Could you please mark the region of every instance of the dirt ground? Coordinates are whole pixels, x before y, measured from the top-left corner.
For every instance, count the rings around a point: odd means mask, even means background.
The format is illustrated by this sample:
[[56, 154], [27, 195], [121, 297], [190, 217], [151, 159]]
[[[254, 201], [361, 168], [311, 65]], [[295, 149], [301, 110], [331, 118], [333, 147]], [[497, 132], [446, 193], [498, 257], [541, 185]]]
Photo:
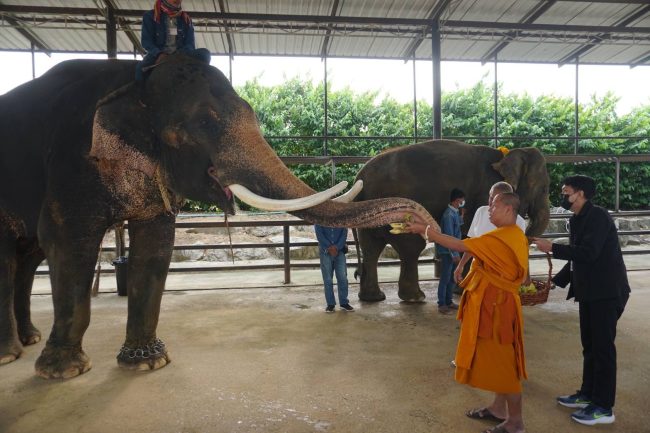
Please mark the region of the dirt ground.
[[[453, 317], [437, 315], [435, 302], [413, 305], [398, 302], [395, 284], [385, 286], [388, 301], [372, 304], [354, 302], [357, 312], [324, 314], [322, 289], [316, 285], [234, 290], [167, 291], [163, 299], [158, 335], [169, 347], [172, 363], [159, 371], [138, 373], [118, 369], [115, 358], [125, 333], [127, 299], [108, 292], [93, 299], [93, 316], [83, 344], [94, 365], [88, 373], [74, 379], [47, 381], [34, 376], [33, 365], [45, 342], [29, 347], [21, 359], [0, 368], [0, 433], [135, 432], [146, 433], [245, 432], [345, 432], [417, 433], [422, 432], [480, 432], [491, 424], [467, 419], [462, 412], [487, 402], [490, 394], [454, 383], [451, 365], [459, 326]], [[615, 424], [609, 426], [585, 427], [570, 421], [570, 410], [556, 405], [554, 399], [557, 394], [573, 392], [580, 384], [581, 361], [576, 304], [563, 300], [567, 291], [555, 290], [545, 305], [525, 308], [525, 337], [529, 380], [524, 383], [524, 410], [528, 433], [549, 432], [561, 433], [594, 431], [635, 433], [650, 432], [647, 416], [650, 384], [650, 339], [647, 319], [650, 308], [650, 272], [630, 272], [633, 294], [618, 329], [619, 374]], [[33, 319], [46, 336], [52, 323], [53, 310], [50, 294], [33, 296]], [[431, 301], [436, 283], [426, 282], [423, 288]], [[352, 301], [358, 288], [351, 286]]]

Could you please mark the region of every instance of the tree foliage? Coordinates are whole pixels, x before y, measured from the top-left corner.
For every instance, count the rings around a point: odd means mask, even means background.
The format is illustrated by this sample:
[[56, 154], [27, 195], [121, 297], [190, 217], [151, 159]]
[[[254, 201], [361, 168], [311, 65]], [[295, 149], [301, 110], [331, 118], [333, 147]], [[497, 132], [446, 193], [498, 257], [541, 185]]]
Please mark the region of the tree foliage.
[[[350, 87], [328, 93], [327, 127], [328, 141], [321, 138], [325, 133], [323, 85], [293, 78], [278, 86], [264, 87], [255, 79], [237, 89], [240, 96], [249, 102], [257, 114], [263, 132], [270, 144], [280, 156], [374, 156], [388, 147], [415, 142], [414, 130], [413, 103], [400, 103], [388, 96], [380, 100], [377, 92], [356, 93]], [[545, 95], [535, 98], [527, 94], [505, 94], [499, 89], [497, 125], [501, 139], [498, 144], [511, 148], [529, 146], [538, 147], [544, 154], [573, 154], [575, 147], [574, 101], [570, 98]], [[620, 117], [615, 110], [618, 97], [608, 92], [601, 98], [594, 97], [578, 106], [579, 118], [579, 133], [578, 152], [582, 154], [634, 154], [650, 152], [649, 138], [624, 138], [650, 136], [650, 105], [639, 107]], [[444, 137], [459, 137], [468, 143], [494, 145], [494, 112], [493, 88], [480, 81], [474, 87], [442, 93], [442, 133]], [[595, 177], [599, 188], [597, 203], [612, 209], [615, 203], [615, 164], [611, 162], [589, 164], [548, 164], [551, 183], [550, 191], [559, 191], [563, 176], [578, 173]], [[627, 163], [621, 165], [620, 205], [622, 209], [650, 209], [650, 163]], [[316, 190], [327, 189], [332, 183], [332, 166], [314, 165], [298, 165], [290, 167], [296, 175]], [[424, 101], [417, 101], [417, 137], [430, 137], [432, 129], [432, 108]], [[352, 182], [360, 165], [336, 165], [336, 181], [345, 180]], [[188, 209], [208, 209], [202, 203], [190, 202]], [[551, 202], [557, 204], [557, 199], [552, 195]]]

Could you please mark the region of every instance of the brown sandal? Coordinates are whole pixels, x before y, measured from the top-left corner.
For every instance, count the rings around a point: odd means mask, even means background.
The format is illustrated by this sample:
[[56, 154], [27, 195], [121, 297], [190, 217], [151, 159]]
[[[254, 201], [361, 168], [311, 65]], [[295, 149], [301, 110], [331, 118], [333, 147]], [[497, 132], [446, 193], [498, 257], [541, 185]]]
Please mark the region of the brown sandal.
[[493, 421], [501, 423], [506, 420], [501, 418], [494, 415], [487, 407], [482, 407], [484, 408], [479, 408], [470, 410], [465, 413], [467, 417], [474, 419], [480, 420], [484, 420]]

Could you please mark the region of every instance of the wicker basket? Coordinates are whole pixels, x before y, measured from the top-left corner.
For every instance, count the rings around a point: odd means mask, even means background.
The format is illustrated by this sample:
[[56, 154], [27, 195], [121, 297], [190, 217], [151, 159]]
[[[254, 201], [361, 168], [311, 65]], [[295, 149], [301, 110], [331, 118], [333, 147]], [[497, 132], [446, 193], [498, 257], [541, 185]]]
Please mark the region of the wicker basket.
[[535, 286], [538, 292], [534, 293], [520, 293], [521, 304], [525, 306], [531, 306], [546, 303], [548, 298], [549, 292], [553, 285], [551, 281], [552, 271], [552, 263], [550, 254], [546, 253], [546, 257], [548, 262], [549, 268], [547, 280], [532, 279], [531, 281]]

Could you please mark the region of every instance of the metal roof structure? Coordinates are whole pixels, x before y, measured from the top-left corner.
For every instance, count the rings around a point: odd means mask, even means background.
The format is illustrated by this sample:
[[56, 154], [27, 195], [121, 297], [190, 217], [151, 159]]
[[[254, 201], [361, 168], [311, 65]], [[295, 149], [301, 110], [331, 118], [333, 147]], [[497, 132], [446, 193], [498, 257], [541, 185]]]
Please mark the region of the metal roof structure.
[[[197, 46], [206, 47], [215, 55], [239, 56], [244, 55], [336, 57], [417, 60], [431, 59], [437, 51], [435, 39], [440, 34], [440, 61], [488, 61], [562, 64], [569, 63], [615, 65], [650, 65], [650, 0], [288, 0], [184, 0], [183, 7], [193, 18]], [[143, 51], [139, 43], [141, 14], [152, 7], [153, 0], [0, 0], [0, 51], [30, 51], [78, 53], [131, 53]]]

